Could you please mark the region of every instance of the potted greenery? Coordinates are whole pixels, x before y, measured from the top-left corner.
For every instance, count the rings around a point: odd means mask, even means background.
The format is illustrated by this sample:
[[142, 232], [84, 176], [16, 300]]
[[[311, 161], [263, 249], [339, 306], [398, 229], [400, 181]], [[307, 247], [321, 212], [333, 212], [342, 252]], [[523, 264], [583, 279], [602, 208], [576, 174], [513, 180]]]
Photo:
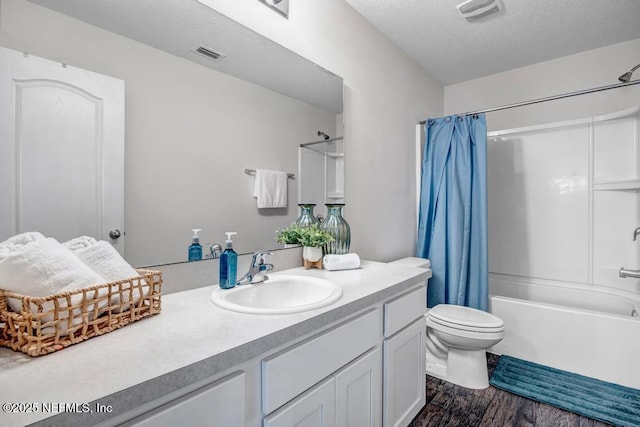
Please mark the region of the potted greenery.
[[325, 244], [334, 240], [333, 236], [327, 232], [319, 228], [317, 224], [306, 227], [301, 227], [293, 224], [289, 227], [278, 231], [278, 242], [291, 244], [295, 239], [295, 243], [303, 245], [303, 253], [304, 267], [307, 269], [313, 266], [318, 268], [322, 268], [322, 248]]
[[294, 223], [290, 226], [286, 228], [277, 230], [277, 242], [283, 244], [285, 248], [293, 246], [300, 246], [299, 240], [301, 227], [300, 227]]

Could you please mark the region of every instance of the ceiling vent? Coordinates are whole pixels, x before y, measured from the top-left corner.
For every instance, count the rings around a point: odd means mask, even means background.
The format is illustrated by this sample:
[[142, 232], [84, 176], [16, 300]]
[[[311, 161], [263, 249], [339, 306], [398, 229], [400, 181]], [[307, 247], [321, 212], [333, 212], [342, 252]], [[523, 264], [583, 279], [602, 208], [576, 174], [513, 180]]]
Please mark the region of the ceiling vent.
[[210, 48], [201, 45], [197, 45], [191, 50], [193, 51], [208, 58], [208, 59], [215, 60], [219, 60], [224, 59], [225, 55]]
[[471, 22], [503, 10], [503, 5], [501, 0], [468, 0], [456, 6], [458, 11], [464, 19]]

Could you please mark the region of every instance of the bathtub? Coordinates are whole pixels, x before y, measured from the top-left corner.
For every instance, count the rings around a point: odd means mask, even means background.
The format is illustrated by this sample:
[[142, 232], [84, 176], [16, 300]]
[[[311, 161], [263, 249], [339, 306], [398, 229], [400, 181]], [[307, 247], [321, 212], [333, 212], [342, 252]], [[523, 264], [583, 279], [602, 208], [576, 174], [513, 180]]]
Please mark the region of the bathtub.
[[640, 295], [611, 288], [493, 274], [489, 278], [490, 299], [489, 310], [505, 321], [505, 338], [489, 350], [494, 353], [508, 355], [541, 364], [622, 385], [640, 389], [640, 299]]

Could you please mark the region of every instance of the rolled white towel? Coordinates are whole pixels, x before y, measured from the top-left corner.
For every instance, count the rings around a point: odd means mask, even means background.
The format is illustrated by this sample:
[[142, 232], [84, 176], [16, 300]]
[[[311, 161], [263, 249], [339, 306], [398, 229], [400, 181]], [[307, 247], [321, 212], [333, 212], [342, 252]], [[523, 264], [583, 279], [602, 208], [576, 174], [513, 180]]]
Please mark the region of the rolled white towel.
[[[72, 253], [53, 238], [36, 238], [35, 240], [23, 239], [15, 239], [10, 243], [3, 242], [0, 246], [0, 288], [27, 296], [42, 297], [100, 284], [105, 282], [104, 278], [87, 266]], [[21, 312], [21, 301], [8, 297], [8, 305], [16, 312]], [[72, 305], [81, 301], [82, 295], [77, 295], [72, 298]], [[46, 322], [53, 320], [53, 316], [47, 316], [42, 320]], [[48, 310], [53, 307], [53, 303], [47, 303], [44, 308]], [[61, 333], [66, 332], [66, 326], [61, 326]], [[74, 324], [80, 323], [81, 319], [74, 319]], [[66, 319], [66, 312], [62, 312], [61, 317]], [[64, 304], [63, 300], [59, 301]]]
[[360, 267], [360, 260], [359, 256], [355, 253], [351, 253], [347, 254], [341, 255], [330, 254], [323, 256], [323, 268], [330, 271], [337, 270], [341, 270], [356, 269]]
[[38, 232], [26, 232], [14, 236], [8, 239], [1, 243], [0, 242], [0, 247], [4, 247], [10, 245], [21, 245], [29, 243], [34, 241], [39, 240], [45, 239], [45, 236]]
[[[67, 248], [85, 264], [104, 278], [108, 282], [113, 282], [141, 276], [118, 252], [111, 244], [105, 241], [98, 241], [92, 237], [82, 236], [62, 244]], [[132, 299], [134, 302], [142, 298], [139, 289], [135, 289], [132, 294], [133, 298], [130, 297], [129, 290], [124, 289], [121, 296], [115, 294], [112, 300], [112, 304], [116, 304], [120, 301], [127, 302]], [[123, 304], [122, 310], [128, 308], [128, 304]], [[147, 287], [144, 293], [148, 293]]]
[[82, 262], [70, 251], [53, 238], [47, 238], [20, 244], [14, 244], [2, 245], [2, 252], [0, 252], [0, 288], [25, 295], [38, 297], [100, 284], [105, 282], [104, 278]]
[[117, 281], [139, 276], [139, 274], [130, 264], [126, 262], [114, 247], [106, 241], [98, 241], [92, 237], [84, 236], [62, 243], [68, 249], [82, 261], [108, 281]]

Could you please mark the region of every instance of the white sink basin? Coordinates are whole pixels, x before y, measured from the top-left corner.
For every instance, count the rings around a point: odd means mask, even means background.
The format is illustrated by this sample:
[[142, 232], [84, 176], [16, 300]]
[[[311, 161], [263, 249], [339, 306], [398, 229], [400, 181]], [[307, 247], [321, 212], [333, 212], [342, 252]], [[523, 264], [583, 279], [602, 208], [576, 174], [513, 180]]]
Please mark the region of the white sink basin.
[[292, 275], [271, 275], [268, 280], [262, 283], [237, 286], [231, 289], [225, 289], [217, 288], [212, 292], [211, 301], [219, 307], [237, 312], [253, 314], [281, 314], [294, 313], [312, 310], [332, 304], [342, 296], [342, 288], [329, 280], [311, 277]]

